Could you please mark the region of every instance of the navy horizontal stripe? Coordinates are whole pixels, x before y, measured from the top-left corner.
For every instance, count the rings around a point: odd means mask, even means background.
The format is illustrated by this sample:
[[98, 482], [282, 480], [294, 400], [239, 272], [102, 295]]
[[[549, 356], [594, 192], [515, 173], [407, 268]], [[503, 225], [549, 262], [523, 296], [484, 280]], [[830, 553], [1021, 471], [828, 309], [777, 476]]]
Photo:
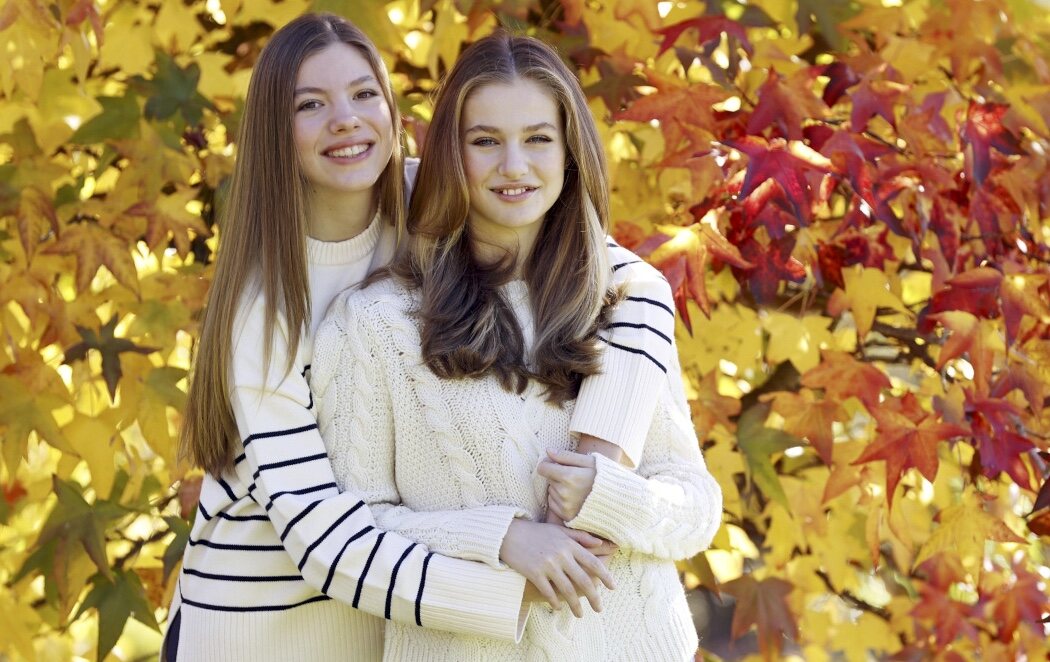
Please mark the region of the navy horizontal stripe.
[[316, 602], [330, 600], [329, 596], [319, 595], [297, 603], [286, 605], [266, 605], [245, 607], [218, 605], [203, 603], [188, 599], [183, 596], [182, 600], [183, 604], [203, 609], [216, 611], [245, 613], [246, 612], [265, 612], [282, 611], [292, 609]]
[[272, 508], [275, 500], [280, 497], [291, 494], [292, 495], [302, 495], [320, 491], [331, 488], [335, 488], [338, 489], [338, 485], [333, 482], [301, 489], [296, 490], [282, 491], [273, 494], [270, 501], [265, 508], [267, 512]]
[[359, 502], [354, 507], [340, 517], [317, 539], [308, 547], [298, 565], [298, 569], [302, 571], [311, 553], [317, 547], [343, 522], [356, 512], [363, 502]]
[[183, 573], [207, 579], [219, 581], [238, 582], [273, 582], [304, 581], [301, 575], [254, 576], [231, 575], [207, 573], [190, 568], [183, 568]]
[[353, 608], [358, 608], [361, 595], [365, 580], [370, 569], [370, 567], [386, 533], [385, 530], [378, 535], [374, 546], [364, 566], [360, 577], [352, 604]]
[[285, 551], [284, 547], [280, 545], [264, 545], [234, 544], [218, 543], [205, 539], [192, 540], [192, 538], [187, 541], [191, 547], [199, 545], [215, 549], [239, 551]]
[[352, 536], [343, 546], [335, 558], [328, 572], [325, 583], [322, 588], [322, 593], [326, 594], [334, 578], [335, 572], [342, 557], [349, 545], [375, 528], [369, 524]]
[[422, 627], [421, 618], [421, 604], [426, 578], [427, 571], [430, 560], [434, 553], [432, 552], [428, 552], [424, 559], [419, 585], [415, 602], [415, 620], [417, 625]]
[[327, 459], [327, 454], [323, 452], [313, 455], [294, 458], [283, 461], [264, 464], [259, 465], [258, 469], [252, 477], [257, 478], [261, 471], [278, 468], [302, 464], [322, 459]]
[[599, 335], [598, 338], [610, 346], [627, 352], [644, 356], [656, 365], [662, 372], [666, 373], [667, 369], [655, 358], [643, 350], [622, 345], [610, 341]]
[[259, 521], [266, 522], [270, 521], [268, 515], [248, 515], [240, 516], [230, 515], [224, 511], [220, 511], [214, 516], [227, 521], [243, 522], [246, 521]]
[[614, 272], [628, 265], [642, 263], [642, 260], [635, 260], [617, 264], [612, 267], [612, 271]]
[[309, 395], [309, 403], [306, 408], [308, 410], [312, 410], [314, 405], [314, 401], [312, 393], [310, 390]]
[[321, 503], [321, 499], [311, 503], [298, 514], [288, 522], [284, 531], [280, 536], [280, 540], [283, 542], [294, 526], [297, 523], [311, 512], [315, 507]]
[[235, 460], [235, 465], [240, 463], [246, 459], [246, 454], [242, 453], [236, 457]]
[[231, 501], [237, 501], [238, 497], [234, 493], [231, 487], [224, 479], [220, 477], [217, 481], [224, 490]]
[[254, 441], [258, 439], [270, 438], [293, 435], [318, 428], [316, 422], [312, 424], [300, 427], [253, 434], [243, 441], [243, 445], [245, 448]]
[[311, 364], [306, 364], [308, 365], [305, 365], [301, 373], [301, 377], [302, 376], [305, 378], [307, 372], [311, 370]]
[[204, 516], [205, 520], [211, 520], [212, 516], [208, 512], [201, 501], [198, 498], [198, 509], [203, 516]]
[[669, 314], [674, 316], [674, 311], [666, 305], [658, 301], [643, 297], [627, 296], [626, 300], [645, 303], [661, 308]]
[[391, 620], [391, 613], [392, 599], [399, 569], [402, 564], [411, 551], [416, 547], [418, 543], [413, 543], [406, 548], [399, 559], [394, 566], [392, 570], [386, 598], [384, 616], [386, 620]]
[[649, 325], [642, 323], [637, 323], [619, 322], [610, 324], [605, 328], [633, 328], [649, 330], [664, 340], [670, 345], [672, 341], [671, 338], [657, 329]]

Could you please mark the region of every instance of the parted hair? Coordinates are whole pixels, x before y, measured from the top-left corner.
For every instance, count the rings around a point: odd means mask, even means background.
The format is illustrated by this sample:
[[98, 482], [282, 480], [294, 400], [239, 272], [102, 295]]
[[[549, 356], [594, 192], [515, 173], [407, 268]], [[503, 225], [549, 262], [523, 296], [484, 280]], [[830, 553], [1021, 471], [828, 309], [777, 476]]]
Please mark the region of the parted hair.
[[228, 202], [220, 217], [220, 241], [214, 275], [202, 321], [180, 440], [181, 454], [216, 476], [233, 466], [238, 431], [229, 400], [233, 326], [241, 300], [257, 291], [265, 298], [264, 336], [270, 339], [264, 348], [264, 365], [268, 371], [275, 337], [283, 337], [288, 344], [288, 364], [282, 367], [288, 373], [297, 348], [311, 317], [306, 251], [307, 181], [297, 155], [293, 133], [295, 84], [300, 67], [307, 58], [333, 44], [343, 43], [358, 50], [369, 62], [391, 112], [394, 135], [392, 157], [376, 183], [373, 195], [382, 216], [400, 228], [404, 227], [403, 158], [400, 141], [401, 125], [387, 70], [374, 44], [361, 30], [343, 18], [330, 14], [308, 14], [298, 17], [274, 33], [260, 55], [252, 73], [237, 142], [238, 150]]
[[[394, 275], [419, 290], [422, 351], [424, 361], [434, 373], [443, 378], [474, 377], [495, 373], [506, 389], [521, 392], [531, 377], [546, 385], [548, 400], [559, 403], [576, 396], [583, 377], [599, 372], [599, 354], [596, 335], [605, 308], [611, 301], [606, 239], [609, 212], [606, 163], [601, 142], [578, 79], [550, 46], [535, 38], [514, 35], [501, 30], [467, 47], [447, 74], [435, 95], [433, 120], [428, 131], [409, 212], [408, 238], [400, 247], [391, 268]], [[527, 284], [536, 329], [531, 361], [526, 360], [523, 334], [499, 286], [508, 281], [518, 256], [511, 254], [497, 264], [479, 262], [469, 227], [470, 197], [463, 161], [463, 108], [473, 91], [490, 84], [511, 84], [519, 80], [533, 81], [548, 92], [559, 106], [567, 156], [562, 192], [545, 217], [531, 253], [522, 260], [521, 276]]]

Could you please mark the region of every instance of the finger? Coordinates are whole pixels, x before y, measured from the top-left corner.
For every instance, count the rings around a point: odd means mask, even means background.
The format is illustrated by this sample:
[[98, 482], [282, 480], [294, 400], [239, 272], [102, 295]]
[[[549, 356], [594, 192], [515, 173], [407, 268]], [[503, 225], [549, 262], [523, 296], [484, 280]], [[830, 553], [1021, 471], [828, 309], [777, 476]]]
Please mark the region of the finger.
[[561, 465], [584, 468], [595, 468], [595, 461], [594, 457], [588, 454], [582, 454], [570, 451], [564, 450], [547, 449], [548, 457], [554, 462]]
[[558, 595], [554, 588], [545, 576], [541, 576], [531, 581], [540, 594], [554, 609], [559, 610], [561, 605]]
[[562, 482], [567, 481], [572, 474], [574, 468], [547, 461], [543, 461], [537, 467], [537, 473], [552, 482]]
[[597, 547], [605, 542], [600, 538], [589, 533], [575, 529], [565, 528], [564, 533], [581, 545], [586, 548]]
[[599, 559], [587, 550], [581, 550], [576, 553], [576, 559], [590, 575], [600, 580], [609, 590], [615, 590], [615, 581], [608, 569]]
[[602, 539], [601, 544], [594, 546], [587, 546], [588, 551], [589, 551], [596, 556], [610, 556], [616, 553], [619, 549], [618, 545], [609, 541]]
[[575, 563], [566, 568], [566, 573], [570, 578], [577, 589], [577, 593], [585, 597], [590, 604], [591, 608], [596, 612], [601, 612], [601, 603], [600, 598], [596, 589], [595, 581], [586, 571], [582, 565]]
[[556, 587], [561, 597], [569, 607], [575, 617], [579, 618], [582, 617], [582, 607], [579, 600], [579, 597], [573, 583], [565, 573], [564, 569], [560, 568], [555, 570], [550, 578], [552, 582]]

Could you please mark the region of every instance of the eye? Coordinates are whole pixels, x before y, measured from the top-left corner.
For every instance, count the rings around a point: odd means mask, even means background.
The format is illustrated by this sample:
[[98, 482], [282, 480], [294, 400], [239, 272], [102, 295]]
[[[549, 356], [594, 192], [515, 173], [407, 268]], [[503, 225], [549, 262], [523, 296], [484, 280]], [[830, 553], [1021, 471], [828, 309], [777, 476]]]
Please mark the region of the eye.
[[540, 134], [538, 134], [529, 137], [526, 141], [528, 143], [550, 143], [554, 140], [548, 136]]
[[480, 137], [473, 140], [470, 144], [476, 146], [482, 147], [493, 146], [497, 144], [497, 142], [494, 138], [488, 137]]
[[368, 99], [378, 97], [380, 96], [376, 90], [370, 89], [365, 89], [356, 93], [354, 96], [355, 99]]
[[320, 108], [321, 104], [319, 101], [313, 99], [304, 101], [297, 105], [296, 109], [297, 111], [312, 110]]

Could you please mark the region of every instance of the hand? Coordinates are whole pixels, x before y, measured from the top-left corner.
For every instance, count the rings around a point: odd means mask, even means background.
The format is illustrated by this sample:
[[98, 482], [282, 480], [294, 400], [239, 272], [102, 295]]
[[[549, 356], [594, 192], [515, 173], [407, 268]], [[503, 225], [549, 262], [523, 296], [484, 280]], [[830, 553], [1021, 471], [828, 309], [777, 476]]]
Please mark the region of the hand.
[[592, 488], [596, 473], [596, 461], [594, 457], [573, 452], [548, 450], [548, 459], [543, 460], [538, 467], [537, 472], [549, 480], [548, 495], [548, 513], [552, 513], [563, 521], [569, 521], [577, 516]]
[[595, 536], [555, 525], [514, 519], [508, 529], [500, 550], [500, 559], [528, 580], [545, 600], [558, 610], [564, 600], [576, 617], [582, 617], [583, 613], [579, 598], [585, 596], [595, 612], [602, 611], [595, 578], [610, 589], [615, 588], [615, 583], [604, 565], [590, 549], [605, 555], [605, 542]]

